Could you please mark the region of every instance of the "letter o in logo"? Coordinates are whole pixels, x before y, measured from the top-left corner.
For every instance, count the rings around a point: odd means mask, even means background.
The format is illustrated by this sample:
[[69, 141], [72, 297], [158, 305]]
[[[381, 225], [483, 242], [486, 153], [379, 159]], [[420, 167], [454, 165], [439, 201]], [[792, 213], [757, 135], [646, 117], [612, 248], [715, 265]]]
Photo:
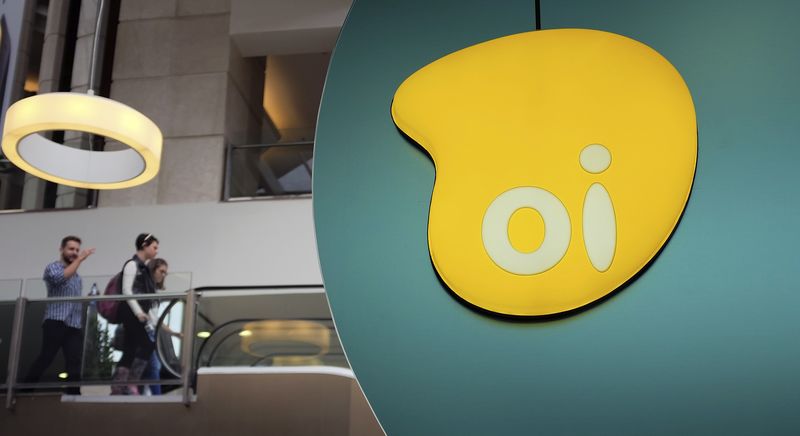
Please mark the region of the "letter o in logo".
[[[482, 227], [482, 239], [485, 250], [494, 263], [508, 272], [519, 275], [535, 275], [546, 271], [556, 265], [566, 253], [571, 237], [571, 228], [569, 216], [565, 207], [557, 197], [548, 191], [537, 187], [516, 187], [503, 193], [493, 200], [485, 212]], [[531, 208], [539, 212], [545, 224], [545, 233], [543, 242], [535, 251], [528, 253], [520, 252], [513, 247], [508, 235], [509, 221], [514, 212], [522, 208]]]

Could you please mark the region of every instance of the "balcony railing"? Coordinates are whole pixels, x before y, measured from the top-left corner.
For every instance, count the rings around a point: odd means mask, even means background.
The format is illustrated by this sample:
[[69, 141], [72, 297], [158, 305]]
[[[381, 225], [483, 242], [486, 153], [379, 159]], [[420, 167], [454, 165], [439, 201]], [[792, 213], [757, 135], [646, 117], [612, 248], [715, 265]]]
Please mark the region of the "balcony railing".
[[[159, 327], [166, 324], [173, 330], [181, 332], [181, 338], [167, 338], [157, 334], [156, 350], [165, 371], [161, 374], [171, 373], [175, 378], [139, 380], [134, 383], [140, 385], [160, 385], [166, 388], [178, 388], [179, 397], [171, 396], [188, 406], [192, 402], [198, 367], [304, 366], [349, 368], [329, 312], [322, 285], [296, 285], [235, 288], [204, 288], [179, 292], [161, 292], [152, 295], [136, 294], [136, 300], [161, 300]], [[0, 371], [7, 376], [0, 386], [6, 392], [6, 408], [14, 408], [16, 395], [22, 390], [48, 390], [79, 386], [95, 392], [131, 382], [115, 382], [111, 380], [111, 366], [120, 357], [118, 351], [109, 356], [109, 343], [117, 326], [105, 322], [93, 309], [96, 302], [106, 300], [128, 300], [131, 296], [87, 296], [64, 298], [46, 298], [39, 278], [23, 281], [0, 281]], [[39, 383], [25, 383], [22, 377], [38, 352], [41, 336], [40, 326], [45, 305], [57, 302], [77, 302], [83, 304], [85, 313], [83, 362], [80, 381], [65, 381], [58, 378], [60, 362], [56, 360]], [[169, 275], [168, 289], [177, 289], [176, 284], [191, 285], [191, 273]], [[84, 277], [83, 283], [107, 283], [107, 277]]]
[[311, 194], [311, 179], [313, 163], [313, 142], [301, 142], [297, 143], [242, 145], [229, 145], [227, 151], [227, 163], [224, 190], [224, 200], [242, 200], [266, 197], [301, 196]]
[[[25, 336], [31, 324], [29, 314], [36, 308], [43, 309], [43, 304], [62, 302], [82, 303], [87, 306], [84, 332], [85, 336], [93, 331], [98, 331], [103, 327], [97, 327], [97, 313], [92, 319], [92, 303], [99, 301], [122, 301], [130, 299], [130, 296], [120, 295], [106, 296], [97, 296], [50, 298], [30, 298], [19, 296], [14, 303], [14, 314], [9, 349], [7, 376], [4, 386], [6, 390], [6, 408], [13, 409], [15, 392], [19, 390], [63, 388], [98, 385], [129, 385], [132, 381], [110, 381], [111, 372], [107, 371], [85, 377], [88, 362], [85, 358], [88, 350], [94, 348], [95, 341], [84, 341], [82, 376], [81, 381], [50, 381], [31, 383], [19, 382], [20, 367], [23, 345], [29, 337]], [[191, 361], [193, 340], [184, 340], [181, 345], [181, 370], [179, 381], [140, 379], [132, 384], [147, 385], [181, 385], [182, 402], [188, 406], [191, 399]], [[183, 324], [181, 332], [194, 332], [194, 308], [196, 304], [197, 293], [191, 290], [183, 293], [166, 292], [157, 294], [144, 294], [136, 295], [136, 300], [179, 300], [184, 302]], [[28, 351], [35, 351], [34, 347], [24, 347]], [[94, 321], [95, 327], [90, 327]]]

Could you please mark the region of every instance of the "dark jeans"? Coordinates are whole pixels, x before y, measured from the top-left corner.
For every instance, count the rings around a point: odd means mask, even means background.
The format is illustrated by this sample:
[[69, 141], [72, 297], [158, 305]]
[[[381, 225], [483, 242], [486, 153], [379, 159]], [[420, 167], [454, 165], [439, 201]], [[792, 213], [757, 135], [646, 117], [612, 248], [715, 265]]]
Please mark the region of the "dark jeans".
[[123, 354], [117, 365], [123, 367], [130, 368], [133, 360], [138, 358], [148, 362], [154, 350], [154, 344], [151, 340], [145, 329], [145, 324], [138, 320], [130, 308], [126, 301], [121, 301], [118, 310], [118, 316], [124, 326], [125, 334]]
[[[31, 366], [25, 379], [26, 384], [38, 382], [43, 372], [51, 365], [59, 349], [62, 349], [68, 376], [66, 381], [79, 381], [81, 377], [81, 365], [83, 346], [83, 337], [81, 329], [69, 327], [62, 321], [46, 319], [42, 326], [43, 336], [40, 354]], [[80, 395], [80, 387], [67, 387], [67, 394]]]

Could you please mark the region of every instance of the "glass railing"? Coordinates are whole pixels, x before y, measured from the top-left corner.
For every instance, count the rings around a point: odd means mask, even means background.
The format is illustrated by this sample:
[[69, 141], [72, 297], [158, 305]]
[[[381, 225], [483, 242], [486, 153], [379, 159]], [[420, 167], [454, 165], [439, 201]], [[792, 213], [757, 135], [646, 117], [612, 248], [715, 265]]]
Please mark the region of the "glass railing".
[[0, 280], [0, 302], [4, 302], [9, 301], [14, 302], [20, 295], [22, 290], [23, 280], [19, 279], [13, 279], [9, 280]]
[[[121, 324], [110, 323], [97, 313], [96, 301], [81, 301], [83, 317], [83, 334], [82, 369], [81, 380], [88, 386], [92, 383], [111, 380], [114, 365], [121, 359], [124, 336], [122, 328], [118, 331]], [[46, 286], [42, 278], [32, 278], [25, 280], [22, 293], [28, 301], [23, 326], [23, 344], [42, 343], [42, 323], [46, 305], [54, 301], [47, 298]], [[181, 332], [183, 320], [183, 305], [180, 299], [173, 298], [159, 302], [161, 314], [172, 301], [181, 303], [170, 307], [164, 318], [164, 323], [169, 331]], [[187, 272], [172, 272], [165, 279], [165, 288], [157, 294], [183, 293], [191, 287], [192, 274]], [[60, 352], [49, 368], [42, 376], [40, 386], [51, 385], [65, 386], [62, 381], [65, 375], [63, 357]], [[82, 296], [89, 296], [94, 287], [102, 295], [114, 275], [96, 275], [94, 276], [82, 276]], [[172, 362], [180, 355], [181, 343], [178, 335], [169, 336], [158, 334], [161, 340], [158, 344], [162, 354], [169, 357]], [[20, 349], [19, 362], [20, 368], [28, 368], [41, 351], [35, 347], [27, 346]], [[0, 321], [0, 331], [10, 334], [13, 317], [13, 307], [4, 307], [0, 304], [0, 310], [11, 313], [7, 320]], [[82, 390], [92, 394], [107, 394], [110, 390], [110, 385], [101, 387], [86, 387]], [[4, 377], [7, 372], [8, 352], [4, 356], [1, 354]], [[178, 375], [168, 372], [163, 375], [169, 379], [175, 379]], [[23, 383], [25, 374], [20, 374], [17, 383]], [[164, 390], [169, 390], [169, 383], [175, 384], [173, 380], [165, 384]], [[4, 347], [0, 343], [0, 354]], [[4, 384], [8, 381], [3, 379]]]
[[[21, 345], [42, 344], [45, 329], [43, 321], [47, 305], [62, 303], [79, 305], [82, 316], [80, 334], [81, 357], [79, 382], [71, 382], [77, 378], [67, 372], [69, 367], [60, 351], [39, 376], [34, 380], [28, 378], [29, 372], [42, 350], [36, 346], [21, 346], [18, 351], [15, 384], [19, 389], [60, 389], [83, 385], [84, 394], [106, 395], [112, 392], [111, 386], [116, 385], [111, 382], [115, 364], [121, 359], [126, 338], [119, 324], [109, 322], [97, 312], [97, 303], [115, 300], [120, 304], [127, 304], [125, 297], [77, 297], [70, 299], [30, 299], [25, 302], [19, 336]], [[136, 295], [139, 302], [156, 300], [182, 300], [187, 297], [187, 293], [163, 293], [159, 295]], [[160, 378], [145, 372], [145, 376], [141, 380], [142, 385], [160, 384], [169, 385], [181, 385], [180, 380], [175, 381], [173, 377], [159, 382]], [[181, 353], [180, 336], [177, 336], [178, 344], [177, 350], [173, 349], [179, 357]], [[172, 325], [171, 330], [179, 333], [183, 331], [183, 327]], [[162, 340], [160, 346], [172, 346], [172, 343], [167, 344]]]
[[[25, 280], [23, 285], [17, 285], [17, 297], [14, 302], [0, 300], [0, 309], [4, 316], [0, 320], [0, 350], [2, 361], [3, 386], [6, 390], [7, 407], [12, 407], [14, 394], [21, 391], [64, 390], [72, 394], [79, 387], [84, 395], [106, 395], [115, 391], [128, 393], [132, 391], [153, 392], [162, 386], [165, 391], [175, 387], [184, 387], [178, 393], [183, 394], [184, 401], [188, 402], [191, 377], [191, 361], [193, 341], [183, 341], [184, 333], [194, 331], [194, 302], [191, 307], [183, 303], [188, 300], [194, 301], [196, 294], [191, 290], [191, 273], [172, 273], [166, 277], [165, 290], [152, 294], [135, 296], [140, 302], [149, 301], [159, 304], [160, 322], [153, 335], [159, 338], [156, 342], [157, 356], [169, 356], [180, 361], [183, 356], [186, 364], [172, 362], [179, 372], [175, 374], [168, 371], [151, 370], [151, 364], [130, 390], [127, 381], [112, 381], [115, 366], [122, 356], [127, 341], [120, 324], [106, 320], [98, 311], [98, 305], [113, 302], [126, 305], [128, 297], [117, 295], [102, 295], [113, 275], [82, 276], [83, 289], [80, 297], [58, 298], [47, 298], [43, 280], [38, 278]], [[43, 359], [47, 366], [40, 371], [31, 368], [43, 352], [41, 344], [47, 327], [44, 321], [48, 305], [69, 305], [80, 313], [80, 338], [72, 337], [69, 346], [80, 348], [80, 363], [77, 377], [69, 372], [75, 365], [67, 365], [62, 350], [58, 349], [52, 359]], [[89, 295], [95, 287], [101, 295]], [[157, 367], [160, 361], [153, 360], [152, 367]]]
[[313, 142], [302, 142], [300, 143], [242, 145], [228, 146], [227, 167], [225, 179], [224, 194], [225, 200], [250, 199], [260, 197], [293, 196], [311, 194], [311, 179], [313, 163]]
[[[191, 274], [170, 274], [166, 292], [153, 295], [136, 295], [137, 300], [159, 300], [160, 307], [156, 346], [156, 357], [162, 368], [158, 376], [145, 376], [135, 382], [142, 386], [159, 386], [163, 394], [172, 389], [184, 403], [189, 404], [198, 367], [253, 367], [322, 366], [349, 367], [332, 321], [322, 285], [246, 288], [206, 288], [180, 292], [180, 286], [191, 285]], [[83, 395], [109, 395], [114, 387], [127, 386], [127, 382], [113, 382], [112, 377], [125, 340], [115, 340], [120, 325], [107, 322], [97, 311], [98, 302], [118, 301], [126, 305], [124, 296], [86, 296], [60, 299], [29, 296], [39, 294], [40, 280], [25, 281], [23, 296], [13, 301], [0, 301], [0, 310], [9, 312], [0, 319], [0, 352], [5, 352], [3, 374], [9, 374], [3, 387], [7, 392], [7, 407], [12, 407], [15, 393], [33, 390], [61, 390], [80, 386]], [[83, 348], [79, 382], [65, 371], [66, 365], [60, 353], [35, 382], [27, 376], [40, 351], [43, 333], [42, 323], [47, 304], [60, 303], [78, 303], [84, 318], [81, 331]], [[97, 283], [101, 293], [110, 276], [83, 277], [84, 289]]]
[[326, 366], [349, 367], [345, 357], [330, 315], [328, 304], [322, 286], [299, 286], [290, 288], [281, 287], [240, 290], [205, 290], [198, 302], [197, 333], [198, 341], [195, 347], [195, 364], [196, 368], [214, 366]]
[[214, 329], [198, 350], [195, 367], [234, 366], [333, 366], [349, 368], [331, 319], [282, 319], [278, 320], [242, 319], [227, 323]]
[[11, 342], [11, 334], [14, 317], [15, 305], [17, 299], [21, 293], [23, 280], [19, 279], [14, 280], [0, 280], [0, 385], [5, 385], [7, 376], [9, 355]]

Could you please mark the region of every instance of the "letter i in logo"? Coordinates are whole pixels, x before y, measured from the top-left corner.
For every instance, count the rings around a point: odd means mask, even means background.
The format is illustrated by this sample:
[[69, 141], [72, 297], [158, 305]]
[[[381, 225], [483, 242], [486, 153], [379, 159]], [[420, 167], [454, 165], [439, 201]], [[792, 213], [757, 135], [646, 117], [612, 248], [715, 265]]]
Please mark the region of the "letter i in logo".
[[[602, 272], [607, 271], [613, 261], [616, 245], [616, 223], [613, 205], [609, 193], [601, 183], [595, 182], [587, 190], [584, 201], [582, 222], [584, 245], [591, 263], [596, 270]], [[580, 154], [580, 163], [582, 168], [590, 174], [599, 174], [605, 171], [611, 164], [611, 155], [607, 148], [600, 144], [592, 144], [585, 147]]]
[[[487, 253], [496, 264], [508, 272], [520, 275], [535, 275], [546, 271], [558, 264], [566, 253], [571, 239], [570, 220], [568, 211], [557, 197], [548, 191], [538, 187], [517, 187], [503, 193], [492, 202], [485, 213], [482, 228], [482, 239]], [[582, 214], [582, 223], [584, 246], [593, 267], [600, 272], [606, 272], [611, 265], [616, 250], [617, 228], [613, 204], [609, 194], [603, 184], [596, 182], [590, 185], [585, 195]], [[538, 249], [530, 253], [522, 253], [513, 248], [508, 236], [507, 227], [512, 214], [525, 206], [541, 213], [546, 228], [544, 240]], [[590, 144], [581, 151], [579, 158], [581, 167], [590, 174], [601, 174], [611, 165], [611, 155], [607, 148], [600, 144]]]

